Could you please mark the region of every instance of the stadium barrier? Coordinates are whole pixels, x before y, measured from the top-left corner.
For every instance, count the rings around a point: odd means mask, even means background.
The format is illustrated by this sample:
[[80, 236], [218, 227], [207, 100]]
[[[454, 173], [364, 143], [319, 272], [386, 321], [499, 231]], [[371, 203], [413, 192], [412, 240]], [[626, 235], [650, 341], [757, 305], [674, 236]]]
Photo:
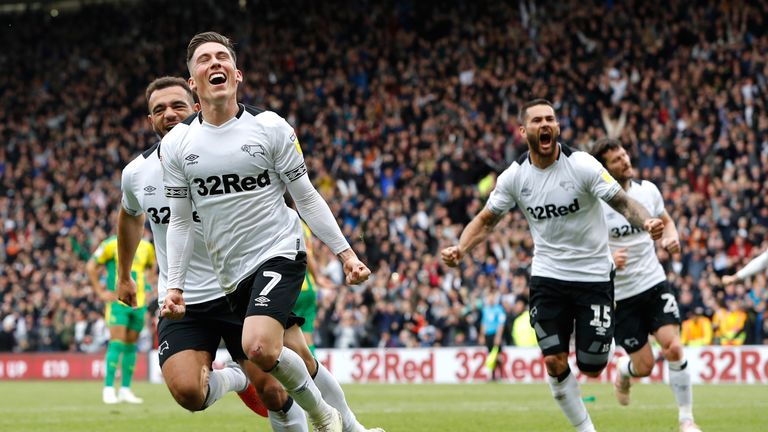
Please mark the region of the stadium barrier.
[[[485, 365], [487, 353], [483, 347], [454, 348], [376, 349], [317, 349], [317, 358], [343, 383], [476, 383], [489, 381], [489, 374]], [[748, 346], [740, 347], [710, 346], [706, 347], [685, 347], [693, 383], [768, 384], [768, 346]], [[105, 376], [104, 354], [47, 353], [0, 354], [0, 380], [101, 380]], [[506, 347], [498, 357], [502, 381], [513, 383], [530, 383], [543, 382], [546, 374], [539, 349]], [[134, 379], [163, 382], [157, 360], [157, 350], [145, 356], [138, 356]], [[616, 372], [614, 360], [599, 378], [589, 379], [578, 373], [580, 381], [610, 382]], [[651, 377], [641, 380], [647, 382], [665, 382], [668, 374], [666, 367], [656, 367]], [[225, 350], [219, 350], [216, 361], [222, 361], [227, 354]], [[572, 355], [572, 368], [576, 372], [575, 359]]]
[[[0, 354], [0, 380], [103, 380], [106, 368], [104, 353], [92, 354], [61, 352], [35, 352], [37, 353]], [[134, 372], [134, 380], [148, 380], [148, 357], [139, 354]], [[118, 378], [121, 372], [119, 367], [117, 373]]]

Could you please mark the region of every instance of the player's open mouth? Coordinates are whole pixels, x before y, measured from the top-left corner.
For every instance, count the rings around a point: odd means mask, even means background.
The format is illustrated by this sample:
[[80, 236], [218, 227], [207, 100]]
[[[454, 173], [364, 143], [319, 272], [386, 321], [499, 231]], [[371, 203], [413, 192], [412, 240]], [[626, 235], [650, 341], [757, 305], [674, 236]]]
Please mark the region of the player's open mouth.
[[219, 72], [213, 74], [209, 76], [209, 83], [215, 85], [224, 84], [226, 81], [226, 75], [223, 73]]
[[548, 145], [551, 144], [552, 138], [552, 134], [550, 131], [546, 130], [547, 131], [541, 131], [539, 136], [539, 140], [540, 144]]

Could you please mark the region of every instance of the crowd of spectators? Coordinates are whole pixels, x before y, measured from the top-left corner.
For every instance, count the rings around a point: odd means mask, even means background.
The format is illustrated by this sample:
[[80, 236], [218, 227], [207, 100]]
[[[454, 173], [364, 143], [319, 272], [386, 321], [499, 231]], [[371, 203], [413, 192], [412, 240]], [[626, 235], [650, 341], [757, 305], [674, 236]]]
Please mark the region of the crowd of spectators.
[[164, 0], [107, 3], [51, 14], [45, 10], [0, 14], [0, 33], [5, 47], [0, 53], [0, 264], [0, 351], [98, 351], [104, 344], [103, 307], [87, 279], [84, 264], [99, 241], [114, 232], [121, 167], [156, 140], [146, 120], [145, 85], [159, 75], [187, 75], [184, 60], [186, 42], [196, 32], [214, 29], [232, 37], [237, 44], [239, 66], [244, 72], [241, 100], [277, 111], [297, 129], [313, 182], [330, 204], [348, 240], [374, 271], [369, 283], [344, 288], [339, 263], [325, 247], [318, 247], [323, 272], [340, 286], [320, 288], [316, 340], [320, 347], [409, 347], [477, 344], [480, 312], [487, 291], [494, 291], [509, 313], [508, 324], [525, 311], [532, 244], [523, 215], [516, 209], [501, 222], [489, 241], [454, 271], [439, 263], [439, 248], [456, 243], [462, 227], [481, 209], [497, 175], [527, 148], [518, 133], [518, 106], [534, 97], [546, 97], [556, 105], [564, 143], [583, 150], [605, 135], [621, 138], [632, 155], [639, 177], [657, 183], [680, 233], [683, 253], [672, 256], [658, 252], [678, 297], [689, 343], [768, 343], [766, 275], [726, 287], [719, 280], [768, 247], [768, 1], [669, 0], [664, 7], [644, 1], [536, 2], [463, 1], [452, 3], [405, 1], [235, 1], [175, 2]]

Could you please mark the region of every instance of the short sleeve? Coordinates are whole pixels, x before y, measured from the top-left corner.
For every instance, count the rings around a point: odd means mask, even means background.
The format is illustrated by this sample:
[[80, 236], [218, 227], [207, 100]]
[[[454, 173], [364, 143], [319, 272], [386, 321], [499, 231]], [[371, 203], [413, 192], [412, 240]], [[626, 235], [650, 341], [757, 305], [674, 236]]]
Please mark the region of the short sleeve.
[[172, 139], [177, 136], [172, 130], [163, 140], [160, 148], [161, 162], [163, 173], [164, 193], [167, 198], [189, 198], [189, 188], [183, 173], [181, 162], [176, 143]]
[[506, 169], [498, 178], [496, 184], [489, 197], [486, 207], [488, 210], [497, 215], [502, 215], [514, 208], [516, 204], [513, 185], [515, 177], [520, 167], [518, 163], [514, 162], [511, 166]]
[[107, 240], [101, 242], [93, 254], [92, 257], [97, 263], [101, 264], [105, 264], [115, 256], [115, 248], [116, 242]]
[[144, 212], [136, 195], [134, 185], [134, 164], [130, 163], [123, 171], [121, 178], [121, 186], [122, 194], [121, 203], [124, 210], [132, 216], [138, 216]]
[[650, 188], [651, 202], [652, 208], [648, 209], [653, 217], [661, 217], [664, 213], [664, 203], [663, 198], [659, 190], [656, 185], [651, 182], [645, 181], [646, 187]]
[[577, 159], [580, 170], [580, 174], [588, 189], [594, 196], [606, 201], [612, 199], [620, 190], [621, 186], [595, 158], [587, 153], [583, 152], [578, 152]]
[[291, 183], [307, 173], [307, 169], [299, 141], [293, 128], [283, 119], [279, 118], [276, 126], [272, 133], [274, 153], [273, 152], [275, 170], [285, 183]]

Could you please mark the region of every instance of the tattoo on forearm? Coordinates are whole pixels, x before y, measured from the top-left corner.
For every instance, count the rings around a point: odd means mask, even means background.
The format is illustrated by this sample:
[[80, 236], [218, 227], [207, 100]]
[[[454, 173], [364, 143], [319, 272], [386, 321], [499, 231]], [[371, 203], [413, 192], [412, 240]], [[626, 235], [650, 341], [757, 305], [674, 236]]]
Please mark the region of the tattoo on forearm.
[[631, 225], [642, 229], [645, 220], [650, 218], [650, 215], [646, 209], [639, 203], [628, 196], [622, 191], [620, 191], [608, 202], [611, 207], [625, 217]]

